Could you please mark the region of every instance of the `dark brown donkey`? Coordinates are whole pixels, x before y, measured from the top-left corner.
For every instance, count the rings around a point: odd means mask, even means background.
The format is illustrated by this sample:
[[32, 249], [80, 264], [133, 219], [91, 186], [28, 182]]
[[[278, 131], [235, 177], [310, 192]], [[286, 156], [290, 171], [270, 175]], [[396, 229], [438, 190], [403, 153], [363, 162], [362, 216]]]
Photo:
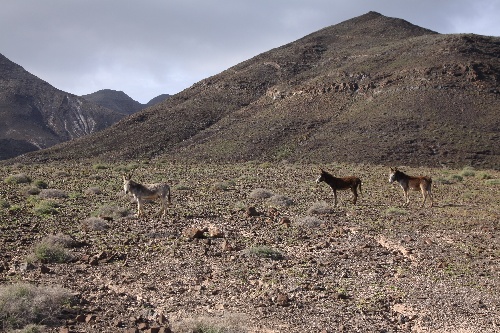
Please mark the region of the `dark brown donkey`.
[[335, 207], [337, 204], [337, 195], [336, 190], [343, 190], [350, 189], [354, 196], [353, 200], [353, 204], [356, 204], [358, 195], [357, 191], [358, 187], [361, 194], [361, 181], [359, 178], [352, 176], [340, 178], [337, 178], [322, 169], [321, 168], [321, 173], [315, 182], [319, 183], [323, 181], [329, 185], [333, 190], [335, 202]]
[[428, 196], [431, 203], [431, 208], [433, 205], [433, 200], [431, 191], [432, 181], [431, 177], [425, 176], [418, 176], [416, 177], [407, 175], [401, 171], [396, 168], [390, 168], [391, 172], [389, 178], [390, 183], [397, 181], [402, 188], [404, 192], [405, 202], [405, 206], [409, 205], [409, 189], [416, 190], [416, 191], [420, 190], [422, 194], [423, 199], [421, 207], [423, 207]]

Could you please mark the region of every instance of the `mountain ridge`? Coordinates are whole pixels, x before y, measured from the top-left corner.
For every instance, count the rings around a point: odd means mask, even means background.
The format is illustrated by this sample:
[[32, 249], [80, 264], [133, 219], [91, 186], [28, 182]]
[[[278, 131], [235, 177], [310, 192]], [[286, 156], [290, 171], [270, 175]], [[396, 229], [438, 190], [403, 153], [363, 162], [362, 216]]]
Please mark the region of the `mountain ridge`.
[[337, 160], [367, 163], [442, 166], [464, 164], [487, 168], [499, 166], [498, 133], [498, 86], [500, 67], [498, 56], [500, 48], [500, 38], [467, 34], [443, 35], [402, 20], [372, 12], [319, 30], [292, 42], [260, 54], [199, 82], [161, 103], [128, 117], [100, 133], [25, 157], [35, 161], [64, 159], [70, 154], [90, 158], [114, 160], [162, 157], [191, 160], [212, 161], [278, 160], [329, 162]]

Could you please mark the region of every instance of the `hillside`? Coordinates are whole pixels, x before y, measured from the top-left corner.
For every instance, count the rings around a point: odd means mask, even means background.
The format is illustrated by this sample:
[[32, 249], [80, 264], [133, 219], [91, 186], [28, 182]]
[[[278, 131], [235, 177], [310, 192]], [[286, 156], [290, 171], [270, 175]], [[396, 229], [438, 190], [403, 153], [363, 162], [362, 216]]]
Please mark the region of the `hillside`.
[[452, 166], [472, 165], [477, 167], [496, 168], [500, 165], [499, 116], [500, 38], [475, 35], [442, 35], [402, 20], [372, 12], [320, 30], [293, 42], [261, 54], [197, 83], [163, 102], [131, 116], [102, 132], [27, 156], [26, 161], [63, 160], [71, 156], [112, 160], [166, 156], [177, 159], [213, 161], [280, 160], [326, 163], [336, 161], [413, 165]]
[[31, 74], [2, 55], [0, 55], [0, 160], [10, 158], [27, 152], [46, 148], [59, 143], [94, 133], [107, 127], [121, 119], [123, 115], [89, 102], [84, 99], [57, 89], [46, 82]]

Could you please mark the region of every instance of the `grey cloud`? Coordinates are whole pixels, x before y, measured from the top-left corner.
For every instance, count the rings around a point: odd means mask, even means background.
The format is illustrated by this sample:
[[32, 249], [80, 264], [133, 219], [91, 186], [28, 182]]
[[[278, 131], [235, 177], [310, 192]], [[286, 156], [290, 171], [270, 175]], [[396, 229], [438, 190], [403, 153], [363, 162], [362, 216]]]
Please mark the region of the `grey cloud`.
[[323, 0], [234, 0], [186, 0], [178, 1], [144, 0], [140, 2], [109, 0], [70, 1], [64, 0], [15, 0], [2, 5], [0, 16], [0, 53], [61, 90], [81, 95], [107, 88], [125, 91], [132, 98], [144, 102], [162, 93], [176, 93], [196, 82], [267, 50], [293, 41], [317, 30], [373, 10], [387, 16], [402, 18], [414, 24], [442, 33], [459, 33], [472, 32], [499, 36], [500, 32], [496, 19], [500, 13], [498, 2], [493, 0], [467, 1], [463, 0], [421, 1], [409, 1], [402, 5], [400, 0], [359, 0], [345, 1]]

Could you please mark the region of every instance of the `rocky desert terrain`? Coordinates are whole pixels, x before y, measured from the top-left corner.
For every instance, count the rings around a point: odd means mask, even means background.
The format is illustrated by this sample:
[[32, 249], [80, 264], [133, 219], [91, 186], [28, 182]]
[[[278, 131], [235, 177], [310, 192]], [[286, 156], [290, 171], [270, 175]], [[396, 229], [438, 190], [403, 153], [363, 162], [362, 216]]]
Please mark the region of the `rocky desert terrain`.
[[[411, 175], [424, 174], [433, 177], [434, 207], [420, 207], [420, 193], [412, 191], [410, 207], [403, 207], [403, 193], [399, 186], [388, 182], [389, 167], [380, 165], [331, 163], [321, 165], [313, 164], [253, 162], [233, 164], [181, 163], [165, 159], [107, 164], [84, 162], [2, 165], [0, 171], [0, 330], [27, 332], [409, 332], [499, 332], [499, 241], [500, 173], [494, 170], [398, 167]], [[166, 217], [154, 216], [160, 204], [152, 201], [145, 206], [146, 217], [137, 218], [137, 205], [123, 191], [122, 175], [130, 173], [140, 183], [167, 182], [171, 187], [173, 199]], [[315, 183], [321, 167], [337, 176], [356, 175], [363, 180], [363, 193], [354, 207], [350, 191], [339, 191], [339, 205], [334, 208], [332, 190], [324, 183]], [[39, 314], [29, 321], [26, 308], [37, 305]], [[32, 293], [11, 291], [12, 286], [21, 290], [35, 289]], [[55, 302], [56, 295], [63, 295], [61, 303]]]

